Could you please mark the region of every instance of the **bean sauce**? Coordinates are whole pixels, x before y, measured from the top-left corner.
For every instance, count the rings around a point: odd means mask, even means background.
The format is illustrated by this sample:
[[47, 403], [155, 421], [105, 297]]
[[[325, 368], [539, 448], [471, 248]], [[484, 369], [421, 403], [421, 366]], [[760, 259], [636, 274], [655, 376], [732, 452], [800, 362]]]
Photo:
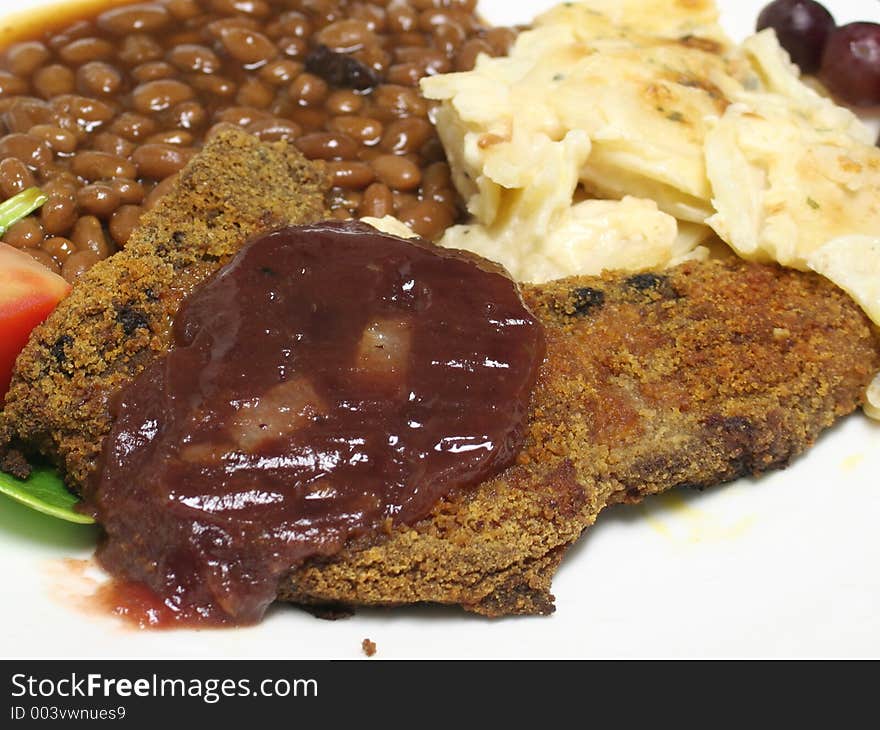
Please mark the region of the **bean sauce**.
[[[78, 277], [91, 263], [123, 247], [138, 215], [170, 187], [166, 184], [201, 147], [219, 122], [235, 123], [265, 141], [292, 141], [310, 158], [328, 161], [335, 190], [329, 201], [336, 217], [345, 218], [376, 210], [407, 218], [424, 237], [434, 240], [463, 213], [450, 185], [430, 191], [426, 171], [439, 165], [448, 170], [437, 135], [428, 119], [432, 104], [419, 95], [418, 80], [424, 75], [471, 68], [479, 52], [502, 56], [514, 39], [513, 30], [485, 28], [475, 14], [475, 0], [323, 0], [159, 0], [106, 9], [78, 18], [69, 15], [8, 45], [0, 56], [0, 191], [6, 198], [25, 187], [63, 182], [53, 195], [48, 210], [33, 215], [43, 231], [43, 242], [32, 246], [33, 225], [26, 239], [30, 251], [43, 250], [60, 268], [72, 254], [86, 249], [94, 255], [77, 257], [64, 271]], [[82, 215], [98, 218], [108, 245], [83, 249], [68, 238]], [[66, 247], [53, 240], [61, 236], [68, 240]]]
[[[544, 330], [522, 303], [516, 286], [498, 266], [473, 255], [381, 234], [361, 223], [347, 222], [290, 228], [257, 238], [185, 301], [174, 320], [174, 347], [118, 394], [111, 407], [115, 417], [99, 470], [85, 498], [107, 533], [98, 557], [117, 578], [147, 586], [165, 607], [165, 619], [220, 623], [257, 621], [275, 596], [280, 577], [309, 557], [334, 555], [350, 538], [422, 519], [443, 496], [479, 483], [511, 465], [521, 444], [530, 395], [544, 354]], [[74, 253], [64, 265], [74, 271], [83, 264]]]

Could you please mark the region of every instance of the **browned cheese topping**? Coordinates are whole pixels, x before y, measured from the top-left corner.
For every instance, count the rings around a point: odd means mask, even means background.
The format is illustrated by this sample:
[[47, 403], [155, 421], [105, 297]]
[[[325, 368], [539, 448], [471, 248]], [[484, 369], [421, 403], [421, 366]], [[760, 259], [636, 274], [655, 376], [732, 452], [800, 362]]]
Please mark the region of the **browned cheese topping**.
[[102, 468], [85, 496], [108, 534], [99, 555], [114, 575], [150, 586], [176, 619], [247, 622], [258, 620], [276, 595], [279, 577], [308, 557], [336, 555], [349, 538], [423, 519], [443, 496], [491, 478], [513, 463], [522, 443], [529, 400], [545, 350], [542, 326], [523, 305], [517, 287], [500, 268], [475, 256], [381, 234], [361, 223], [330, 223], [290, 228], [259, 237], [185, 301], [174, 322], [174, 348], [140, 375], [114, 399], [115, 423], [106, 443]]

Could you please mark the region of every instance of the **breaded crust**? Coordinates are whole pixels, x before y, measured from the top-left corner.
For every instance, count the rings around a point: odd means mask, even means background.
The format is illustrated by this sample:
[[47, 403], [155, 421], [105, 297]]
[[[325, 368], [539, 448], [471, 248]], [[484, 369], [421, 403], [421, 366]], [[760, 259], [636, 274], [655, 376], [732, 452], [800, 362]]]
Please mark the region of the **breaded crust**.
[[109, 398], [171, 344], [171, 324], [183, 298], [232, 256], [249, 236], [286, 225], [315, 222], [326, 217], [325, 196], [328, 185], [322, 165], [307, 161], [292, 145], [264, 143], [232, 126], [216, 135], [182, 172], [178, 183], [142, 220], [123, 251], [94, 266], [53, 313], [33, 334], [20, 357], [0, 420], [0, 446], [11, 443], [31, 454], [44, 454], [60, 467], [70, 488], [79, 489], [94, 467], [110, 425]]
[[566, 549], [609, 503], [630, 502], [679, 486], [701, 488], [785, 466], [837, 418], [858, 407], [870, 378], [880, 367], [880, 342], [868, 319], [845, 294], [817, 275], [750, 263], [716, 261], [683, 265], [662, 274], [609, 274], [600, 278], [574, 278], [523, 289], [526, 301], [546, 326], [549, 352], [532, 403], [528, 441], [516, 466], [473, 491], [440, 503], [431, 516], [411, 528], [392, 528], [386, 536], [352, 544], [332, 560], [316, 560], [291, 572], [280, 588], [279, 598], [297, 603], [391, 605], [424, 602], [455, 604], [488, 616], [550, 613], [554, 607], [549, 583]]

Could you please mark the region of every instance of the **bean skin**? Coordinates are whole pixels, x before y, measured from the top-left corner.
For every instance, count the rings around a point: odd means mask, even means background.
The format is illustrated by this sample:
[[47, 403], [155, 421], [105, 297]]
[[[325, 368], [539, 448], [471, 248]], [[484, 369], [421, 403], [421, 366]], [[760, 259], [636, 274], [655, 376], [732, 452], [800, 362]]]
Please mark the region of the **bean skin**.
[[75, 246], [77, 251], [88, 251], [94, 254], [97, 259], [103, 259], [110, 255], [111, 249], [100, 221], [97, 217], [90, 215], [80, 216], [75, 225], [71, 235], [71, 239]]
[[8, 157], [0, 160], [0, 191], [5, 199], [14, 196], [14, 195], [35, 185], [35, 180], [29, 168], [21, 161], [12, 157]]
[[68, 232], [73, 226], [77, 217], [77, 207], [73, 194], [56, 193], [50, 195], [46, 203], [41, 207], [40, 212], [41, 224], [48, 235], [60, 235]]
[[393, 198], [391, 190], [385, 184], [376, 182], [369, 185], [365, 190], [360, 204], [358, 208], [358, 215], [361, 217], [373, 217], [380, 218], [393, 213]]
[[[83, 187], [78, 190], [76, 196], [77, 203], [80, 210], [101, 219], [107, 219], [121, 205], [121, 197], [119, 193], [112, 185], [103, 183], [94, 183]], [[74, 233], [74, 242], [76, 238]]]
[[407, 191], [417, 189], [421, 180], [421, 171], [417, 165], [406, 159], [395, 155], [379, 155], [371, 164], [377, 178], [394, 190]]
[[348, 161], [332, 161], [327, 163], [327, 171], [333, 186], [354, 189], [361, 189], [366, 187], [376, 178], [373, 169], [368, 165], [362, 162]]
[[133, 163], [126, 159], [104, 152], [88, 150], [78, 153], [72, 160], [71, 169], [77, 176], [89, 181], [108, 180], [116, 177], [127, 178], [135, 178], [138, 170]]
[[62, 276], [68, 283], [73, 284], [93, 266], [100, 260], [100, 257], [90, 250], [80, 250], [72, 253], [65, 259], [60, 272]]
[[59, 274], [61, 273], [61, 267], [47, 252], [40, 248], [32, 248], [30, 249], [24, 249], [24, 252], [31, 256], [35, 260], [54, 273]]
[[37, 247], [42, 243], [44, 236], [44, 231], [38, 218], [33, 216], [29, 216], [11, 225], [3, 237], [3, 242], [20, 249], [33, 248]]
[[143, 208], [136, 205], [123, 205], [112, 215], [109, 225], [109, 230], [115, 244], [120, 247], [124, 247], [128, 240], [132, 232], [136, 227], [143, 212]]
[[[182, 169], [193, 155], [195, 151], [190, 149], [168, 144], [144, 144], [137, 148], [131, 158], [136, 165], [140, 177], [158, 180], [163, 180]], [[123, 177], [134, 177], [132, 174]]]

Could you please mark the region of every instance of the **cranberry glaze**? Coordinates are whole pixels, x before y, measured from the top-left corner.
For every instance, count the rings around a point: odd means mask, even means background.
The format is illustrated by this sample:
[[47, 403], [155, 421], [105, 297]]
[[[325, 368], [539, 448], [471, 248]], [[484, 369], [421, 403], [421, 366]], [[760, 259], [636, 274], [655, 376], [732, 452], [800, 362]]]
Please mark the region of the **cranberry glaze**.
[[315, 226], [290, 228], [253, 239], [233, 261], [187, 299], [174, 322], [175, 348], [136, 378], [114, 401], [115, 424], [105, 446], [104, 464], [87, 497], [107, 535], [98, 554], [114, 576], [146, 584], [179, 619], [243, 623], [257, 621], [275, 596], [279, 580], [292, 567], [309, 558], [336, 554], [349, 538], [422, 519], [445, 494], [483, 482], [512, 463], [522, 442], [529, 398], [545, 350], [542, 327], [523, 305], [516, 286], [498, 266], [468, 254], [381, 234], [362, 224], [330, 222]]

